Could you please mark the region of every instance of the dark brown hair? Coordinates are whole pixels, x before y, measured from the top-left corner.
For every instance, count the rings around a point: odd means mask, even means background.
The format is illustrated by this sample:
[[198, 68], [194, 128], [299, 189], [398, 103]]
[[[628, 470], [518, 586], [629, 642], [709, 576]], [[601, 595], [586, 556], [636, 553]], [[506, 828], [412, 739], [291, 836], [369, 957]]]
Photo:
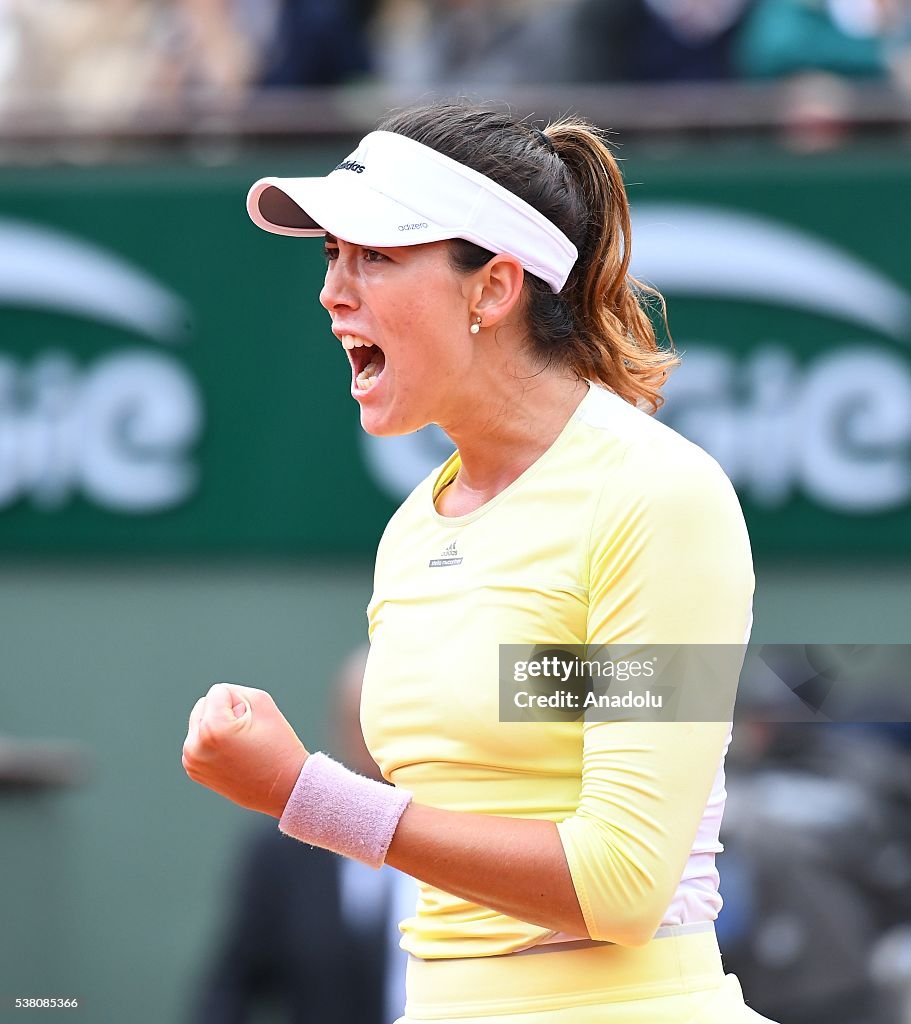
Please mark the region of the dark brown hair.
[[[545, 366], [556, 363], [569, 367], [578, 377], [605, 385], [631, 403], [656, 411], [663, 401], [660, 389], [679, 360], [672, 348], [660, 349], [645, 306], [650, 300], [658, 307], [666, 327], [665, 304], [659, 293], [630, 276], [630, 211], [622, 177], [616, 160], [597, 128], [578, 118], [563, 118], [540, 130], [505, 112], [459, 102], [438, 102], [393, 113], [378, 128], [409, 137], [489, 177], [532, 206], [564, 232], [580, 253], [563, 291], [556, 296], [541, 279], [526, 273], [526, 312], [533, 348]], [[459, 238], [450, 244], [454, 267], [463, 272], [474, 271], [491, 259], [494, 253]]]

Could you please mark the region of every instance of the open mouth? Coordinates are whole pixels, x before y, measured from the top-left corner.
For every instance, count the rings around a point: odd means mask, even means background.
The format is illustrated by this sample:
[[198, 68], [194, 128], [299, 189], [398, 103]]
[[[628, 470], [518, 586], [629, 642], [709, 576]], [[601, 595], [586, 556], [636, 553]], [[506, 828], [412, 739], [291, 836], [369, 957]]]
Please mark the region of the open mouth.
[[355, 339], [351, 336], [345, 336], [343, 342], [353, 369], [355, 389], [359, 391], [367, 391], [376, 385], [385, 367], [385, 355], [380, 347], [360, 339]]

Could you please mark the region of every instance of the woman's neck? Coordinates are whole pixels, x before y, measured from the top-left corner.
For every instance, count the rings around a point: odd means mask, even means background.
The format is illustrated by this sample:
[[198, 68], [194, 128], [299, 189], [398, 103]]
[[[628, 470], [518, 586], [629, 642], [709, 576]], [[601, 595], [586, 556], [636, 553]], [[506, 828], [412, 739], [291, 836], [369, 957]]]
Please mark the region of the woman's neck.
[[437, 509], [445, 515], [463, 515], [491, 500], [522, 474], [548, 450], [562, 431], [589, 389], [588, 382], [564, 377], [542, 377], [519, 382], [520, 390], [512, 402], [500, 396], [497, 401], [479, 405], [469, 421], [460, 423], [458, 430], [447, 431], [459, 450], [461, 464], [456, 479], [439, 496]]

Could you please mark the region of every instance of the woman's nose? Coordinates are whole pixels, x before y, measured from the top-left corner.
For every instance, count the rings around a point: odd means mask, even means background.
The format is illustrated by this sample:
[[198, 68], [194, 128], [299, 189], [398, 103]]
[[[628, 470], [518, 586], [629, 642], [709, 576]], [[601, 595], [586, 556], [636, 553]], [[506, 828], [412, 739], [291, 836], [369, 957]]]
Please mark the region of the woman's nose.
[[336, 257], [329, 265], [319, 297], [319, 301], [330, 313], [342, 307], [356, 308], [357, 304], [356, 292], [345, 262], [341, 257]]

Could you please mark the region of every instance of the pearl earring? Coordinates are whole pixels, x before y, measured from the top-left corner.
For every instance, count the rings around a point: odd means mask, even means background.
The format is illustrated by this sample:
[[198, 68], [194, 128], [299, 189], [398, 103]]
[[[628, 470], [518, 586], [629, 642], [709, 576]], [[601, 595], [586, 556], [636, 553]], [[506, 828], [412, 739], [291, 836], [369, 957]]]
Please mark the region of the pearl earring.
[[482, 317], [478, 316], [475, 323], [471, 324], [469, 328], [469, 332], [475, 335], [479, 334]]

